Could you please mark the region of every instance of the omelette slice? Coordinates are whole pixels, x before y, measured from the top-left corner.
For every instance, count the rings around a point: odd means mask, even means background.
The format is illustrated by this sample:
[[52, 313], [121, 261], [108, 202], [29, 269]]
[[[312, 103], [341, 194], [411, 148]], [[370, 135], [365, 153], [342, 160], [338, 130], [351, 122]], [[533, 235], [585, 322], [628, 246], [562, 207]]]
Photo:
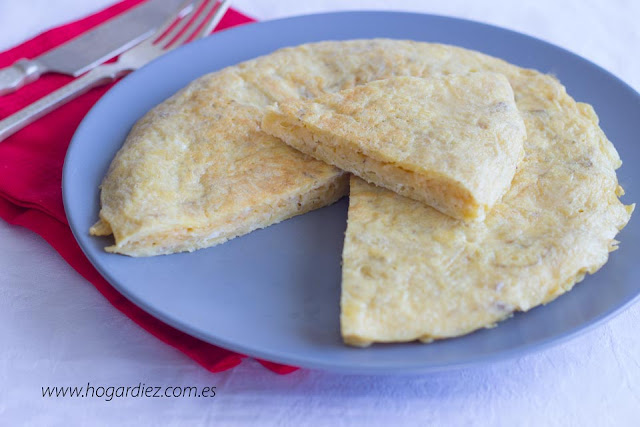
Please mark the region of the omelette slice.
[[492, 72], [476, 72], [462, 75], [443, 75], [424, 78], [408, 76], [395, 77], [371, 82], [335, 93], [326, 94], [312, 100], [289, 99], [266, 111], [261, 128], [302, 152], [360, 176], [367, 181], [392, 190], [407, 197], [423, 202], [452, 217], [467, 220], [482, 220], [491, 208], [508, 189], [523, 154], [523, 142], [526, 136], [525, 126], [515, 103], [512, 89], [505, 75]]
[[232, 68], [199, 79], [149, 112], [134, 127], [114, 159], [102, 184], [100, 219], [89, 231], [94, 235], [113, 235], [116, 243], [105, 248], [109, 252], [138, 256], [147, 256], [195, 250], [222, 243], [232, 238], [329, 204], [346, 194], [348, 183], [347, 175], [339, 169], [311, 158], [291, 148], [260, 130], [260, 120], [264, 108], [274, 100], [248, 83]]

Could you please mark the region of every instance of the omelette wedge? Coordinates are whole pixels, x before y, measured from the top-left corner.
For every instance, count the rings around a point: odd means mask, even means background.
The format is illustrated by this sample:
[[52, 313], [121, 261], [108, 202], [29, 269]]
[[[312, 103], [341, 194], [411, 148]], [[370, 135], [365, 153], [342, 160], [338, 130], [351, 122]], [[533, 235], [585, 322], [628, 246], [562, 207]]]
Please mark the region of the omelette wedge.
[[281, 139], [291, 146], [309, 155], [357, 175], [369, 182], [392, 190], [407, 197], [423, 202], [452, 217], [465, 220], [481, 220], [509, 187], [523, 153], [523, 142], [526, 136], [525, 126], [516, 105], [510, 83], [504, 75], [490, 72], [475, 72], [461, 75], [444, 75], [425, 78], [404, 76], [374, 81], [335, 93], [326, 94], [312, 100], [298, 99], [287, 100], [267, 110], [262, 122], [264, 131]]

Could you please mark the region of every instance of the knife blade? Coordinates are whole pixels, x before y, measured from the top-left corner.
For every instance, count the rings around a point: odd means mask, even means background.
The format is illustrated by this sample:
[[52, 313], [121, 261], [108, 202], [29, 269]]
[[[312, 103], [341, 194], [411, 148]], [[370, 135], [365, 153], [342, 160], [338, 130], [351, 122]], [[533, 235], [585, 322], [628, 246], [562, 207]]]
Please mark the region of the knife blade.
[[76, 77], [127, 50], [153, 34], [156, 28], [163, 23], [165, 19], [175, 12], [180, 6], [185, 4], [185, 0], [149, 0], [144, 3], [111, 19], [95, 28], [32, 60], [22, 59], [11, 66], [0, 70], [0, 95], [11, 93], [26, 84], [35, 80], [42, 74], [46, 72], [55, 72], [69, 75]]

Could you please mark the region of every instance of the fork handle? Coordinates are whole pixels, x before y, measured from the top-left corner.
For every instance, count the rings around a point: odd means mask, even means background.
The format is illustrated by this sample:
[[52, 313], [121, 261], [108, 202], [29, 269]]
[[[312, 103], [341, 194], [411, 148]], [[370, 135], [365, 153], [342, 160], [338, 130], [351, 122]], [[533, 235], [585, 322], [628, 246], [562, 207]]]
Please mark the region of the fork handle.
[[0, 69], [0, 96], [13, 92], [26, 84], [36, 80], [43, 73], [48, 70], [45, 66], [36, 60], [20, 59], [12, 65], [6, 68]]
[[105, 64], [95, 68], [81, 77], [55, 91], [8, 117], [0, 121], [0, 142], [14, 133], [55, 109], [93, 88], [107, 83], [109, 83], [127, 72], [117, 63]]

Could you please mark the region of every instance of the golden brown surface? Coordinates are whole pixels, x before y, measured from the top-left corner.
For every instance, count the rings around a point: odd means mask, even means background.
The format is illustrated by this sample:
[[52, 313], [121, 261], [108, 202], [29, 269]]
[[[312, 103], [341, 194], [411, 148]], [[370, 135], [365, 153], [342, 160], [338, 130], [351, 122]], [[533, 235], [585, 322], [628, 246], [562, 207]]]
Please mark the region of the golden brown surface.
[[476, 72], [462, 75], [456, 74], [424, 78], [404, 76], [378, 80], [338, 92], [322, 95], [312, 100], [290, 99], [268, 109], [262, 121], [262, 129], [304, 153], [355, 174], [369, 182], [392, 190], [397, 193], [425, 203], [455, 218], [467, 220], [482, 220], [487, 212], [509, 187], [518, 163], [522, 158], [525, 127], [514, 101], [514, 95], [507, 79], [499, 73]]

